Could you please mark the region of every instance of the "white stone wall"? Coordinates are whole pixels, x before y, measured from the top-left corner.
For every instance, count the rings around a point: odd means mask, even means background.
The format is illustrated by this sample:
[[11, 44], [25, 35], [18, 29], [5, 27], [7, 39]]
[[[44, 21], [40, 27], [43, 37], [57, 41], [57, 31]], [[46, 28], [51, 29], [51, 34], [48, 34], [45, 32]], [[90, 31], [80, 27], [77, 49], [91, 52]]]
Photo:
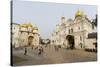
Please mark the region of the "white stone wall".
[[92, 44], [95, 43], [96, 43], [96, 39], [94, 38], [90, 39], [86, 39], [86, 43], [85, 48], [88, 49], [95, 49], [95, 45]]
[[19, 29], [19, 24], [17, 24], [13, 23], [12, 26], [12, 32], [11, 30], [12, 34], [12, 46], [17, 47], [19, 46], [19, 34], [20, 36]]
[[84, 39], [82, 34], [78, 34], [80, 35], [75, 35], [74, 37], [75, 39], [74, 38], [75, 42], [75, 48], [84, 48]]
[[20, 44], [19, 48], [20, 46], [24, 46], [28, 45], [28, 33], [27, 32], [23, 32], [21, 33], [20, 34]]
[[[86, 19], [84, 15], [83, 17], [78, 17], [73, 20], [72, 19], [68, 19], [68, 21], [67, 21], [62, 25], [62, 23], [60, 23], [58, 24], [59, 28], [63, 28], [64, 29], [60, 29], [59, 34], [56, 35], [56, 44], [62, 44], [62, 46], [64, 42], [66, 46], [68, 46], [68, 42], [67, 42], [65, 37], [68, 35], [73, 35], [75, 39], [74, 38], [75, 42], [75, 47], [78, 48], [84, 48], [85, 46], [85, 44], [88, 33], [92, 31], [92, 26], [91, 22]], [[73, 30], [74, 31], [69, 33], [69, 29], [70, 30], [73, 29]], [[61, 27], [61, 26], [66, 26], [66, 28]], [[81, 41], [80, 39], [81, 37]], [[65, 24], [66, 25], [64, 25], [64, 24]], [[57, 39], [57, 37], [58, 37], [58, 38]], [[80, 45], [81, 44], [83, 45]]]
[[32, 44], [35, 46], [39, 46], [40, 45], [39, 42], [39, 35], [37, 34], [33, 34], [33, 38], [34, 36]]

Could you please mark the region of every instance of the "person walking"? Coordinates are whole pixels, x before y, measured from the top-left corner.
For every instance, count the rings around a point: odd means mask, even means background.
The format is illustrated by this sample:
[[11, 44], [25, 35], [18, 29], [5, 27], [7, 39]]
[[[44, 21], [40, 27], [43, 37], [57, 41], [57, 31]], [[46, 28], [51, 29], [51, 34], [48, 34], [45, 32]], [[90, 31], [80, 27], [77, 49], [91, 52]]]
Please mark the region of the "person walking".
[[38, 50], [39, 50], [38, 55], [41, 55], [43, 52], [43, 47], [41, 45]]
[[25, 47], [24, 55], [27, 55], [27, 48]]

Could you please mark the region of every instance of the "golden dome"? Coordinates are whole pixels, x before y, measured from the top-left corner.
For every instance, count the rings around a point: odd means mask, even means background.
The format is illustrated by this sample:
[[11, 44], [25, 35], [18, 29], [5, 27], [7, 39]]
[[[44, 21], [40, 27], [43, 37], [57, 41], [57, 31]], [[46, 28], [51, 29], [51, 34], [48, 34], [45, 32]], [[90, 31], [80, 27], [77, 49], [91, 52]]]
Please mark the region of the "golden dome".
[[28, 27], [27, 24], [20, 24], [20, 27], [24, 27], [27, 28]]
[[28, 23], [30, 24], [27, 24], [28, 27], [33, 27], [32, 24]]
[[33, 27], [33, 30], [38, 30], [38, 27]]
[[38, 30], [33, 30], [33, 33], [38, 33]]
[[80, 10], [78, 10], [75, 15], [77, 18], [77, 16], [81, 16], [82, 14]]
[[64, 15], [63, 17], [62, 15], [61, 19], [65, 19]]
[[20, 27], [26, 27], [24, 28], [32, 27], [32, 24], [20, 24]]
[[34, 32], [32, 33], [38, 33], [38, 28], [36, 27], [34, 27], [32, 31]]

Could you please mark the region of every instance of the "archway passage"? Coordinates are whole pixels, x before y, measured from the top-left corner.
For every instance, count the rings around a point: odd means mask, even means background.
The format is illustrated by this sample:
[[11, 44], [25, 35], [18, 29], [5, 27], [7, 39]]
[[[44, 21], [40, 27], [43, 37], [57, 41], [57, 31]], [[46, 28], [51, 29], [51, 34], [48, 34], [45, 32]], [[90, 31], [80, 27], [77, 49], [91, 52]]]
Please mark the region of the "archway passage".
[[28, 45], [31, 46], [32, 44], [32, 42], [34, 37], [33, 36], [29, 36], [28, 39]]
[[74, 37], [73, 35], [67, 35], [66, 38], [67, 41], [68, 39], [68, 44], [70, 49], [74, 49], [75, 48]]

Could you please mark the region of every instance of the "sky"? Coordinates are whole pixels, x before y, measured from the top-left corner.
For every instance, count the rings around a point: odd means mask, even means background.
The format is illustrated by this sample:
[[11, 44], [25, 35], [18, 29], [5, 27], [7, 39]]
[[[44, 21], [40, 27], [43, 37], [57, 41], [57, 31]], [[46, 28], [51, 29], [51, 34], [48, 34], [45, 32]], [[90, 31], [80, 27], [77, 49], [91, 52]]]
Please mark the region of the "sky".
[[81, 5], [71, 4], [57, 3], [39, 2], [29, 1], [17, 0], [13, 0], [13, 7], [12, 5], [13, 9], [13, 17], [12, 15], [13, 19], [13, 22], [16, 23], [20, 24], [23, 23], [32, 23], [32, 24], [37, 26], [39, 30], [40, 36], [44, 38], [48, 38], [54, 30], [57, 24], [61, 22], [60, 21], [61, 16], [65, 16], [65, 18], [66, 20], [70, 18], [74, 18], [75, 16], [76, 11], [79, 10], [80, 10], [86, 14], [89, 19], [91, 19], [95, 18], [95, 16], [97, 13], [97, 6], [93, 5]]

